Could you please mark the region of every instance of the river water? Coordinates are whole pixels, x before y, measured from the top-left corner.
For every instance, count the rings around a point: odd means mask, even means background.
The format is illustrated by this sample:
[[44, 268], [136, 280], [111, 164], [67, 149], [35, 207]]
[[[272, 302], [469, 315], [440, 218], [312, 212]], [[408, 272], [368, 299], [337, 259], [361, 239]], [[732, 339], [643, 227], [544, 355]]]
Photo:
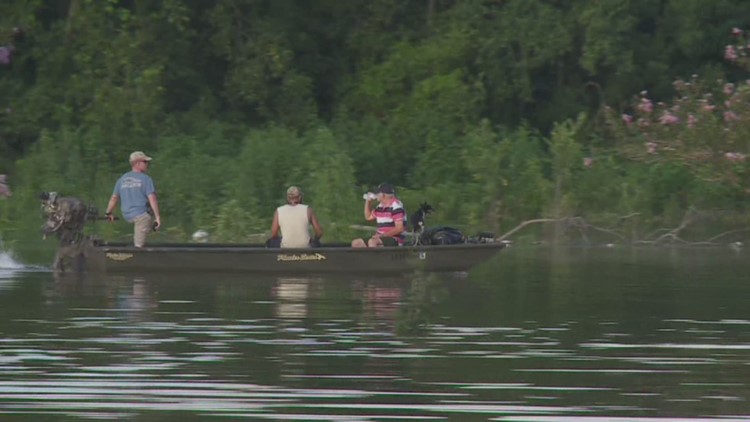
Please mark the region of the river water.
[[537, 248], [507, 248], [491, 261], [468, 273], [430, 274], [375, 278], [366, 274], [341, 277], [155, 274], [138, 277], [115, 275], [54, 277], [45, 266], [25, 265], [6, 251], [0, 252], [0, 421], [134, 420], [145, 421], [272, 420], [382, 421], [387, 420], [525, 421], [749, 421], [750, 415], [750, 254], [737, 248], [691, 249], [626, 248], [559, 249]]

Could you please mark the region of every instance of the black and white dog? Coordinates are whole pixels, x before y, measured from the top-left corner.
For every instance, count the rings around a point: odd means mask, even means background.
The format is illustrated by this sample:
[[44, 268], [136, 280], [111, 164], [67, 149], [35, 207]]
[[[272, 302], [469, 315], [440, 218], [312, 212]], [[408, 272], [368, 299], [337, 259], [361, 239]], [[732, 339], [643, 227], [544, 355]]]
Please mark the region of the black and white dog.
[[410, 225], [411, 223], [411, 230], [414, 236], [416, 244], [420, 244], [420, 237], [424, 231], [425, 225], [425, 221], [426, 217], [434, 212], [434, 208], [430, 204], [423, 202], [417, 211], [410, 215], [409, 220]]
[[84, 227], [87, 220], [95, 219], [97, 212], [95, 208], [87, 206], [82, 200], [72, 197], [63, 197], [54, 192], [42, 192], [39, 197], [41, 201], [41, 208], [47, 218], [41, 229], [44, 239], [52, 235], [58, 236], [59, 242], [52, 267], [55, 272], [65, 272], [65, 258], [70, 258], [74, 261], [83, 257]]

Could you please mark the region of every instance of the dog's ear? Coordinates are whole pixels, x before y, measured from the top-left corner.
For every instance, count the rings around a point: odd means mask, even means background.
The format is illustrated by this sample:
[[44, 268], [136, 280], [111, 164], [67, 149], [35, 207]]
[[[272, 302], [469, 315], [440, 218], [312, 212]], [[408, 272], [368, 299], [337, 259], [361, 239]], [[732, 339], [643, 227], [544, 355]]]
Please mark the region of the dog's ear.
[[43, 201], [45, 201], [49, 199], [49, 192], [41, 192], [39, 196], [39, 199]]

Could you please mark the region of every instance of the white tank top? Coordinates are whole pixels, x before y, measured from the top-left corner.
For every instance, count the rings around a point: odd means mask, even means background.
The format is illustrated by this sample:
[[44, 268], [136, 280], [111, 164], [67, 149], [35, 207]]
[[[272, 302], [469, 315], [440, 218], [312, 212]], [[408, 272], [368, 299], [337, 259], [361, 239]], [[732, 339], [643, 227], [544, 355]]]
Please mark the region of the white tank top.
[[281, 232], [281, 248], [302, 248], [309, 247], [310, 237], [309, 231], [308, 206], [303, 204], [285, 205], [278, 208], [278, 219]]

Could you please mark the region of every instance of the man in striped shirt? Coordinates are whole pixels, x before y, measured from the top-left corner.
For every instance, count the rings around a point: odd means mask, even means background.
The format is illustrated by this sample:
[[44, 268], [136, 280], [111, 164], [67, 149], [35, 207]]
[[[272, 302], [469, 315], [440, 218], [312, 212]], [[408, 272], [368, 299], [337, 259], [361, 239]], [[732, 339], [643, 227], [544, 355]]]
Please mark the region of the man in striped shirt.
[[377, 223], [377, 229], [375, 235], [368, 239], [356, 239], [352, 241], [352, 247], [370, 247], [393, 246], [401, 246], [404, 242], [405, 220], [405, 210], [403, 204], [395, 195], [395, 191], [392, 185], [388, 183], [383, 183], [378, 186], [376, 199], [378, 200], [377, 206], [373, 209], [370, 202], [370, 198], [365, 198], [364, 211], [365, 219], [369, 221], [375, 220]]

